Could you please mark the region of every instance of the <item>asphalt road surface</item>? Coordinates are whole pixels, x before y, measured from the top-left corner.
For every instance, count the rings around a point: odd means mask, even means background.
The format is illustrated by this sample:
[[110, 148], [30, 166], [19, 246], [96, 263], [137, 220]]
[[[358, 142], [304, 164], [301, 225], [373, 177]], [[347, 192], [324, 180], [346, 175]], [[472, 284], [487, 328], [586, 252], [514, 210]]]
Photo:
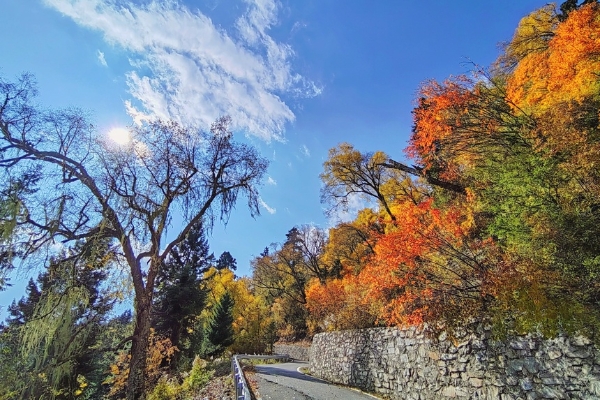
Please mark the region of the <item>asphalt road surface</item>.
[[308, 363], [296, 362], [260, 365], [256, 365], [256, 372], [254, 375], [258, 385], [258, 398], [264, 400], [332, 400], [336, 399], [343, 400], [372, 400], [375, 398], [365, 394], [348, 388], [336, 386], [297, 371], [299, 367], [308, 367]]

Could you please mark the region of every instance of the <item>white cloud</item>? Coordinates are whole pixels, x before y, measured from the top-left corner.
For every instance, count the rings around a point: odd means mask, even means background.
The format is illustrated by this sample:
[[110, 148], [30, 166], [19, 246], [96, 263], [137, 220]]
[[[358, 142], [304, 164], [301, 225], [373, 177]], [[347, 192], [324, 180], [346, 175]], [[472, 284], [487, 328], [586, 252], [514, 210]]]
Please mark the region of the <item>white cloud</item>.
[[277, 185], [276, 179], [275, 181], [270, 175], [267, 180], [267, 184], [275, 186]]
[[261, 198], [259, 200], [260, 205], [269, 213], [271, 214], [275, 214], [276, 213], [276, 209], [271, 207]]
[[99, 50], [97, 50], [97, 57], [100, 63], [105, 67], [109, 66], [108, 65], [106, 61], [105, 56], [103, 52]]
[[302, 145], [301, 147], [301, 151], [304, 156], [308, 158], [312, 155], [311, 154], [307, 146], [306, 145]]
[[130, 102], [125, 105], [137, 121], [149, 114], [160, 118], [173, 118], [187, 124], [199, 124], [206, 127], [218, 117], [228, 113], [232, 118], [235, 129], [240, 129], [265, 140], [282, 140], [285, 125], [295, 119], [295, 115], [280, 96], [286, 94], [309, 97], [319, 95], [322, 89], [310, 81], [292, 71], [290, 60], [295, 54], [289, 45], [278, 42], [269, 35], [269, 28], [276, 23], [279, 4], [276, 0], [243, 0], [247, 10], [238, 18], [232, 33], [214, 25], [211, 19], [198, 11], [191, 10], [175, 0], [164, 1], [154, 0], [144, 5], [134, 2], [117, 2], [113, 0], [45, 0], [46, 3], [82, 26], [102, 32], [107, 43], [121, 47], [130, 52], [132, 70], [127, 73], [127, 85], [138, 106]]
[[365, 208], [373, 206], [373, 203], [359, 194], [353, 193], [348, 196], [348, 201], [345, 207], [338, 207], [328, 211], [327, 213], [329, 217], [328, 220], [329, 226], [333, 227], [340, 223], [345, 222], [350, 222], [356, 219], [359, 211]]

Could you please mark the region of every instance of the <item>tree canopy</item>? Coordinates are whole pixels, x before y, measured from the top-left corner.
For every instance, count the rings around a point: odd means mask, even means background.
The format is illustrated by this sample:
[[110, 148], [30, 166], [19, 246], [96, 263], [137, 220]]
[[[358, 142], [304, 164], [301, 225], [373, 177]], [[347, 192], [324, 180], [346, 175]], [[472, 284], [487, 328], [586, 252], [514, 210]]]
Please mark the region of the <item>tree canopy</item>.
[[[67, 242], [94, 237], [106, 238], [119, 246], [122, 262], [127, 265], [134, 288], [136, 319], [132, 345], [127, 397], [131, 399], [144, 397], [144, 373], [150, 334], [151, 308], [157, 277], [172, 249], [185, 238], [192, 228], [202, 220], [210, 226], [216, 219], [225, 220], [236, 204], [239, 196], [245, 196], [251, 215], [259, 214], [257, 189], [268, 164], [252, 147], [236, 143], [229, 129], [230, 119], [225, 117], [218, 119], [208, 132], [181, 126], [173, 121], [157, 121], [131, 128], [131, 140], [125, 146], [111, 143], [97, 132], [79, 109], [45, 110], [34, 104], [36, 89], [31, 76], [25, 75], [15, 82], [0, 80], [0, 165], [3, 175], [1, 191], [9, 196], [17, 196], [21, 208], [13, 216], [17, 249], [22, 249], [22, 257], [26, 260], [56, 242]], [[173, 235], [166, 236], [175, 212], [182, 217], [181, 229]], [[25, 176], [39, 183], [34, 190], [21, 190], [17, 182]]]

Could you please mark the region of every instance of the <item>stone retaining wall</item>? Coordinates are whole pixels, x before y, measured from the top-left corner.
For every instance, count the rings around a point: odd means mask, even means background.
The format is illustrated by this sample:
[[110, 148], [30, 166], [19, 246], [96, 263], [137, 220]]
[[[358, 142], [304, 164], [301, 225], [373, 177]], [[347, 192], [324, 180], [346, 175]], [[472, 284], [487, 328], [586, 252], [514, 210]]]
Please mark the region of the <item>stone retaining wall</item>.
[[438, 338], [430, 339], [415, 329], [376, 328], [370, 329], [324, 333], [315, 335], [310, 351], [310, 370], [313, 375], [333, 382], [356, 387], [381, 394], [390, 399], [413, 399], [418, 400], [448, 398], [509, 400], [526, 399], [600, 399], [600, 351], [588, 339], [580, 337], [543, 340], [530, 336], [518, 337], [502, 342], [490, 340], [490, 331], [464, 337], [457, 342], [451, 341], [443, 334]]
[[310, 343], [301, 343], [275, 343], [273, 346], [273, 354], [288, 354], [292, 359], [302, 361], [309, 361], [309, 355]]

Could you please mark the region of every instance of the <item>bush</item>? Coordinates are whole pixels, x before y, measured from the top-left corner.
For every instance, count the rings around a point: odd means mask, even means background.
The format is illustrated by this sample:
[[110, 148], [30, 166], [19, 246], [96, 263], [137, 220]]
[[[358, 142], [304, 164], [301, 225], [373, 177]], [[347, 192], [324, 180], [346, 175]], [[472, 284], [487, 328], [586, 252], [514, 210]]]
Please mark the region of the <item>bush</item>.
[[199, 390], [205, 386], [210, 380], [215, 372], [207, 369], [207, 363], [203, 360], [198, 357], [197, 356], [194, 360], [192, 368], [189, 375], [185, 378], [181, 386], [184, 392], [194, 392]]
[[193, 399], [194, 394], [207, 385], [214, 373], [214, 371], [207, 369], [207, 362], [197, 357], [194, 360], [192, 368], [181, 384], [177, 383], [175, 380], [162, 377], [153, 389], [148, 395], [147, 400], [173, 400], [171, 399], [186, 400]]
[[178, 398], [178, 393], [180, 388], [179, 385], [175, 382], [170, 381], [166, 379], [160, 379], [152, 391], [148, 396], [146, 400], [170, 400]]

